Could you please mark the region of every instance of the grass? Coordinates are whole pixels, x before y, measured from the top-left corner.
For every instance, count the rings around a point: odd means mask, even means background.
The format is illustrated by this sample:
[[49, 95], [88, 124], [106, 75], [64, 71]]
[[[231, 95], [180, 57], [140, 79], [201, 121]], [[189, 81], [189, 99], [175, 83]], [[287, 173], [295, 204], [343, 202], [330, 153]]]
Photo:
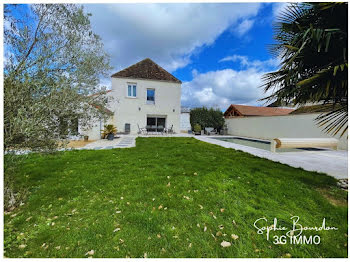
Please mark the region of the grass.
[[[294, 168], [250, 155], [246, 153], [201, 142], [193, 138], [138, 138], [136, 148], [104, 150], [95, 151], [91, 150], [59, 152], [51, 155], [30, 154], [16, 171], [14, 178], [18, 187], [25, 185], [29, 188], [30, 193], [25, 204], [5, 215], [4, 234], [5, 257], [215, 257], [347, 257], [347, 206], [332, 204], [319, 190], [329, 190], [333, 198], [347, 199], [347, 193], [336, 188], [336, 180], [329, 176]], [[290, 227], [293, 214], [299, 216], [302, 226], [321, 226], [324, 217], [328, 226], [334, 226], [339, 229], [335, 231], [304, 232], [306, 236], [318, 234], [321, 238], [320, 245], [274, 245], [272, 236], [268, 242], [265, 235], [259, 235], [253, 225], [258, 218], [266, 217], [270, 226], [276, 216], [279, 225]], [[231, 242], [231, 247], [221, 247], [222, 241]], [[283, 234], [275, 230], [277, 235]]]

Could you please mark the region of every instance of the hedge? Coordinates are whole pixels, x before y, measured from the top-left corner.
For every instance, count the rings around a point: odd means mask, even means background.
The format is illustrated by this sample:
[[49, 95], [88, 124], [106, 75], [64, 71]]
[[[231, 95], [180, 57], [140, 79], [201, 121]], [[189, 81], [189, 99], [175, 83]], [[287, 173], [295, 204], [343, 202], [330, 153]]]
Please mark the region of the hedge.
[[212, 108], [209, 109], [205, 107], [201, 107], [203, 108], [195, 108], [191, 110], [190, 115], [190, 121], [192, 129], [193, 130], [195, 124], [199, 124], [201, 127], [203, 131], [205, 127], [212, 127], [218, 130], [222, 129], [223, 126], [225, 122], [224, 120], [223, 113], [220, 109], [216, 109]]

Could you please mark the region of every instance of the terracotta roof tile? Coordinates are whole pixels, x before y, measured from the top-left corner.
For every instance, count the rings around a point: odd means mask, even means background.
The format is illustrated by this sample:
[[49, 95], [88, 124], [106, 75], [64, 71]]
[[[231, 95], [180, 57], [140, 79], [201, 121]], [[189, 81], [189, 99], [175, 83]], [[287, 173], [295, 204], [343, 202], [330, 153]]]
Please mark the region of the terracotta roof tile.
[[241, 116], [277, 116], [286, 115], [295, 110], [293, 109], [286, 108], [270, 107], [260, 107], [256, 106], [236, 105], [232, 104], [226, 111], [224, 114], [225, 116], [229, 116], [230, 113], [234, 110]]
[[[98, 109], [99, 110], [106, 112], [106, 113], [111, 115], [114, 113], [105, 107], [103, 106], [102, 106], [92, 103], [90, 103], [90, 105]], [[106, 94], [112, 92], [112, 90], [105, 90], [107, 91], [103, 91], [90, 95], [90, 97], [99, 95]]]
[[112, 75], [112, 77], [121, 78], [129, 78], [140, 79], [157, 80], [166, 81], [178, 83], [182, 82], [164, 69], [148, 58], [145, 59], [131, 66], [116, 73]]
[[99, 105], [93, 104], [89, 104], [92, 106], [98, 109], [99, 110], [103, 111], [108, 114], [110, 115], [114, 115], [112, 114], [114, 113], [105, 107]]

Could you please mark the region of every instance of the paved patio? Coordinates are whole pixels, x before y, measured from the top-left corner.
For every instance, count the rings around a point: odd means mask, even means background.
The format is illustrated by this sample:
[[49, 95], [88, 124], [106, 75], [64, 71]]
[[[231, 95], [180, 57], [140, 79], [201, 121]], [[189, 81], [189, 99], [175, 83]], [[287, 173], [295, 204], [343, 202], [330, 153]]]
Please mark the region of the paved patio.
[[343, 150], [336, 151], [332, 150], [312, 151], [293, 152], [273, 153], [269, 151], [223, 141], [213, 139], [213, 136], [195, 136], [195, 138], [201, 141], [209, 143], [214, 144], [227, 148], [231, 148], [249, 153], [253, 155], [292, 166], [298, 168], [302, 168], [309, 171], [314, 171], [318, 172], [325, 173], [338, 179], [348, 179], [348, 152]]
[[101, 139], [88, 144], [83, 147], [79, 148], [75, 148], [78, 149], [91, 149], [96, 150], [105, 149], [122, 148], [126, 148], [135, 147], [136, 145], [136, 138], [139, 137], [193, 137], [194, 135], [184, 133], [174, 134], [164, 134], [158, 133], [160, 134], [140, 135], [118, 135], [119, 138], [113, 139], [115, 140], [110, 141], [106, 139]]
[[101, 139], [88, 144], [83, 147], [78, 149], [91, 149], [96, 150], [105, 149], [122, 148], [126, 148], [135, 147], [136, 145], [136, 136], [130, 135], [121, 135], [117, 138], [111, 141], [106, 139]]

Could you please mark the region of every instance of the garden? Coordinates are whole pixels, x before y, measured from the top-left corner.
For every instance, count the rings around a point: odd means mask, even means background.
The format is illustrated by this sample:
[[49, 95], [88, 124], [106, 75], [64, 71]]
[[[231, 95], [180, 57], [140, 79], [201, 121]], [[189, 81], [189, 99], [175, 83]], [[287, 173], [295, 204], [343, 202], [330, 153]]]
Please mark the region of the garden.
[[[347, 211], [347, 192], [337, 188], [335, 179], [326, 175], [294, 168], [250, 155], [246, 153], [201, 142], [193, 138], [137, 138], [137, 144], [135, 148], [104, 150], [77, 150], [44, 154], [35, 153], [19, 157], [22, 162], [12, 173], [16, 188], [26, 188], [28, 193], [19, 206], [5, 212], [4, 229], [4, 256], [9, 257], [161, 257], [347, 257]], [[302, 234], [308, 237], [316, 235], [320, 237], [320, 244], [275, 244], [272, 235], [284, 235], [284, 231], [273, 231], [269, 240], [254, 227], [254, 221], [265, 217], [269, 226], [273, 224], [274, 217], [278, 219], [278, 226], [292, 227], [291, 216], [298, 216], [300, 225], [321, 227], [324, 217], [327, 225], [338, 230], [306, 231]]]

